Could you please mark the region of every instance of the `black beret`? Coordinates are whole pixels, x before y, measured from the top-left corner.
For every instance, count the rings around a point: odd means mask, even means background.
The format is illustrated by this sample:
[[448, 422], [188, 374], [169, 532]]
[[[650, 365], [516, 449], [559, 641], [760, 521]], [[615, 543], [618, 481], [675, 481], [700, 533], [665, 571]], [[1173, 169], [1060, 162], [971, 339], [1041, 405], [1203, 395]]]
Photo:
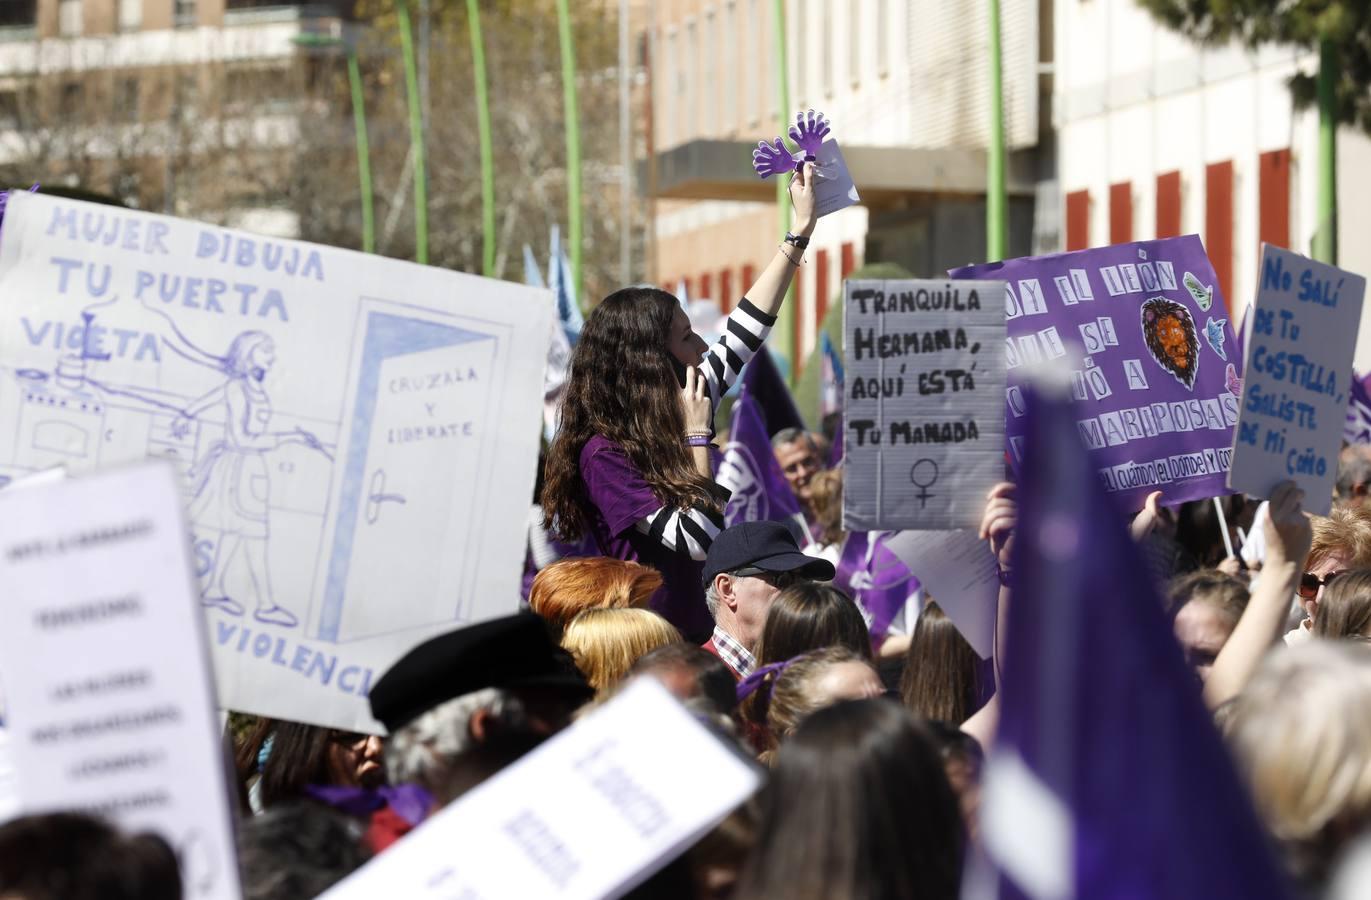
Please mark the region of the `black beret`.
[[550, 641], [544, 621], [531, 613], [522, 612], [461, 628], [429, 639], [404, 655], [373, 684], [369, 697], [372, 713], [392, 733], [439, 704], [485, 688], [544, 687], [563, 688], [588, 698], [594, 693], [567, 654]]

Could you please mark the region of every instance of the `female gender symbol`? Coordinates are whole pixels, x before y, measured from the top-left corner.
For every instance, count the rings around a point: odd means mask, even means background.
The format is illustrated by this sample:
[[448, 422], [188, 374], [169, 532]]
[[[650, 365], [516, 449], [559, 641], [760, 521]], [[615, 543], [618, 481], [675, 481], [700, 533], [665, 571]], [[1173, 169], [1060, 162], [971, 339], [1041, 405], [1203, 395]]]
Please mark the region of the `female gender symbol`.
[[921, 489], [916, 496], [920, 501], [921, 510], [925, 508], [927, 500], [936, 495], [929, 494], [927, 489], [936, 483], [939, 473], [938, 466], [934, 460], [927, 458], [919, 459], [913, 466], [910, 475], [911, 482]]

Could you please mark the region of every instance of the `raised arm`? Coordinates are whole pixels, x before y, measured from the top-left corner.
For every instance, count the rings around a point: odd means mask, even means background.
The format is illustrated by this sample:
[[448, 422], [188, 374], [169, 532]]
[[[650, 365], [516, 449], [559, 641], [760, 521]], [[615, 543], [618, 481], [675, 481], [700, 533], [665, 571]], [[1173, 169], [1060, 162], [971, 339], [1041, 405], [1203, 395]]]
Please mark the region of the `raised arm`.
[[[724, 334], [706, 353], [700, 365], [708, 383], [708, 390], [714, 407], [736, 380], [743, 367], [755, 354], [767, 337], [802, 258], [803, 249], [783, 242], [757, 281], [747, 292], [737, 307], [730, 314]], [[815, 228], [813, 163], [806, 163], [803, 169], [796, 173], [788, 188], [795, 213], [791, 232], [806, 243]]]
[[1290, 481], [1279, 484], [1271, 496], [1264, 525], [1267, 543], [1267, 559], [1245, 611], [1215, 661], [1204, 686], [1204, 699], [1210, 709], [1215, 709], [1241, 692], [1261, 661], [1279, 639], [1293, 598], [1296, 594], [1312, 540], [1312, 527], [1301, 507], [1304, 492]]
[[1002, 482], [994, 487], [989, 495], [979, 532], [981, 537], [989, 542], [998, 564], [1001, 576], [996, 615], [994, 658], [996, 692], [985, 705], [962, 724], [961, 730], [975, 738], [987, 749], [993, 741], [998, 724], [1000, 689], [1000, 676], [1003, 660], [1003, 642], [1007, 634], [1007, 615], [1011, 593], [1007, 583], [1017, 521], [1017, 502], [1014, 495], [1015, 487], [1012, 483]]

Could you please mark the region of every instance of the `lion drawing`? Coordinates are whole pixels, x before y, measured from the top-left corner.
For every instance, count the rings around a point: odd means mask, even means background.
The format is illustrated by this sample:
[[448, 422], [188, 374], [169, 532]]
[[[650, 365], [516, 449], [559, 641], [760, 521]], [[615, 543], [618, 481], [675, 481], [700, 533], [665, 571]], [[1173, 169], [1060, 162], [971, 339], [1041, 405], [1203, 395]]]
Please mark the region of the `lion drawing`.
[[1189, 389], [1193, 390], [1199, 362], [1199, 344], [1195, 324], [1188, 310], [1180, 304], [1162, 297], [1155, 297], [1144, 302], [1141, 308], [1142, 330], [1148, 350], [1159, 365]]

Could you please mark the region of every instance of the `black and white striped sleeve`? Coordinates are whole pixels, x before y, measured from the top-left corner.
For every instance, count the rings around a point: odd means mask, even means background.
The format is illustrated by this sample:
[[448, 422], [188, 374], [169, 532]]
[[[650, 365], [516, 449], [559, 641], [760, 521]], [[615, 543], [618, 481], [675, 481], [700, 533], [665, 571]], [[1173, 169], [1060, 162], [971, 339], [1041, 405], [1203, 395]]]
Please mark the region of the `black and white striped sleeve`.
[[638, 531], [647, 535], [672, 552], [688, 554], [692, 560], [703, 561], [714, 539], [725, 526], [722, 515], [697, 506], [687, 510], [671, 507], [662, 507], [637, 522], [635, 526]]
[[776, 316], [765, 313], [744, 297], [739, 304], [729, 315], [724, 333], [718, 341], [708, 349], [701, 363], [701, 369], [706, 378], [712, 404], [717, 409], [720, 399], [736, 380], [743, 367], [759, 350], [776, 321]]

